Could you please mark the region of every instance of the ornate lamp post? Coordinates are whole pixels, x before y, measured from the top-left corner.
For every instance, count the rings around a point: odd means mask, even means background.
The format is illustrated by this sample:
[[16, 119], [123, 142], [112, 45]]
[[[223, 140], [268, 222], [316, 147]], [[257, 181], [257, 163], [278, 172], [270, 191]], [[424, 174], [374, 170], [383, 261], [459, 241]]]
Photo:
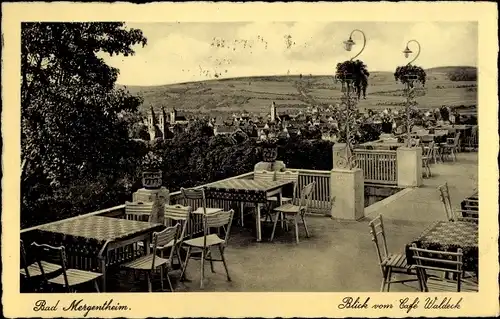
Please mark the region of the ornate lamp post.
[[353, 72], [354, 59], [362, 53], [366, 45], [366, 37], [363, 31], [355, 28], [351, 33], [348, 40], [344, 41], [344, 49], [350, 52], [356, 43], [353, 41], [352, 36], [355, 32], [359, 32], [363, 38], [363, 45], [360, 51], [348, 61], [338, 65], [335, 79], [341, 82], [343, 92], [342, 103], [339, 111], [342, 115], [345, 127], [346, 141], [346, 149], [345, 156], [340, 156], [340, 161], [338, 161], [336, 165], [341, 168], [352, 169], [356, 167], [356, 162], [353, 152], [355, 141], [355, 135], [354, 137], [356, 122], [355, 114], [357, 102], [357, 97], [352, 95], [351, 94], [354, 89], [354, 84], [355, 76]]
[[[419, 80], [419, 73], [420, 71], [418, 67], [413, 68], [412, 64], [418, 57], [420, 55], [421, 47], [419, 42], [415, 40], [411, 40], [407, 42], [406, 48], [403, 51], [405, 58], [409, 58], [413, 52], [409, 48], [409, 44], [413, 42], [418, 45], [418, 50], [415, 56], [411, 61], [407, 63], [405, 70], [402, 75], [402, 81], [405, 85], [405, 89], [404, 89], [406, 97], [405, 110], [406, 120], [407, 142], [407, 147], [412, 147], [411, 138], [411, 130], [412, 126], [411, 119], [411, 112], [412, 108], [416, 103], [414, 100], [414, 87], [415, 81]], [[424, 77], [425, 80], [425, 74]]]

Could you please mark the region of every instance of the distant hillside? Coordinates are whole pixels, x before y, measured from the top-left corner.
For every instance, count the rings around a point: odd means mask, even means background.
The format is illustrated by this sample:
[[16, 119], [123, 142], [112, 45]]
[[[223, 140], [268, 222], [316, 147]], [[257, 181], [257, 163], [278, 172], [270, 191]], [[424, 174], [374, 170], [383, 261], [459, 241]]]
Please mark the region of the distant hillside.
[[[126, 86], [131, 93], [142, 95], [143, 99], [142, 112], [148, 111], [151, 106], [158, 111], [162, 106], [168, 109], [174, 107], [179, 110], [215, 115], [237, 112], [268, 113], [270, 104], [274, 101], [280, 111], [303, 109], [310, 105], [325, 105], [338, 103], [342, 94], [340, 84], [333, 81], [332, 76], [317, 75], [292, 75], [288, 76], [264, 76], [220, 79], [156, 86]], [[421, 90], [417, 100], [420, 108], [435, 108], [443, 105], [456, 106], [475, 106], [477, 102], [477, 92], [476, 81], [451, 81], [449, 77], [450, 73], [463, 74], [470, 74], [477, 71], [475, 67], [461, 66], [448, 66], [428, 69], [426, 87]], [[367, 109], [400, 108], [404, 105], [403, 85], [395, 80], [392, 72], [372, 72], [370, 76], [367, 99], [359, 101], [359, 107]]]

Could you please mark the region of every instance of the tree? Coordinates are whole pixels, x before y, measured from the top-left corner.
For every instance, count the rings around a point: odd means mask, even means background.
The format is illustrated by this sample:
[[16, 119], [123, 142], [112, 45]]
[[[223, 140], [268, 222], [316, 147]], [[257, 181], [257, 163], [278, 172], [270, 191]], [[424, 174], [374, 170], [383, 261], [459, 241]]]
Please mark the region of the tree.
[[[21, 184], [23, 224], [30, 224], [62, 217], [67, 214], [98, 207], [117, 199], [117, 191], [128, 188], [136, 160], [131, 155], [131, 149], [136, 146], [129, 138], [129, 123], [126, 114], [135, 112], [142, 101], [124, 90], [115, 88], [115, 84], [119, 71], [105, 64], [98, 54], [121, 55], [128, 56], [134, 54], [133, 45], [139, 44], [146, 45], [147, 40], [139, 29], [126, 30], [124, 23], [33, 23], [22, 23], [21, 30], [21, 146], [23, 167]], [[41, 216], [40, 211], [47, 215]]]

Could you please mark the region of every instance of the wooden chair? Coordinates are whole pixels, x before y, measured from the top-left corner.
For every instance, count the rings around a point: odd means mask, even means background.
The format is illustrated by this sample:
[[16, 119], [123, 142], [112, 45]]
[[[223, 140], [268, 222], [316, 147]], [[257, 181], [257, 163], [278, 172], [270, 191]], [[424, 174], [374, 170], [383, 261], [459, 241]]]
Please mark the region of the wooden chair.
[[[188, 226], [191, 214], [191, 206], [183, 206], [178, 204], [176, 205], [165, 205], [165, 226], [170, 227], [176, 224], [180, 225], [181, 232], [176, 241], [176, 243], [172, 240], [161, 247], [157, 247], [158, 250], [175, 249], [174, 253], [179, 264], [181, 270], [183, 266], [183, 262], [181, 256], [180, 250], [182, 243], [186, 236]], [[151, 248], [153, 248], [155, 244], [151, 243]], [[144, 244], [141, 241], [140, 244]]]
[[447, 139], [447, 143], [441, 144], [441, 149], [442, 149], [441, 153], [443, 157], [445, 156], [449, 156], [454, 160], [452, 161], [456, 161], [456, 154], [458, 151], [461, 132], [457, 132], [454, 138], [449, 138]]
[[316, 182], [311, 182], [303, 188], [301, 194], [300, 199], [294, 197], [293, 203], [284, 204], [274, 209], [277, 212], [273, 227], [273, 230], [271, 236], [270, 241], [273, 241], [277, 223], [279, 219], [288, 223], [287, 216], [293, 216], [294, 223], [295, 227], [295, 232], [296, 242], [299, 243], [299, 239], [298, 218], [300, 217], [304, 226], [306, 233], [306, 237], [309, 237], [309, 233], [306, 221], [305, 216], [308, 211], [310, 204], [311, 200], [311, 196]]
[[[167, 267], [166, 275], [170, 290], [174, 292], [170, 278], [168, 274], [168, 269], [171, 267], [177, 241], [179, 234], [180, 224], [176, 224], [175, 226], [168, 227], [160, 232], [154, 232], [152, 243], [153, 248], [152, 253], [145, 255], [126, 263], [122, 265], [122, 267], [136, 271], [147, 271], [148, 287], [148, 291], [152, 293], [152, 277], [155, 271], [160, 267], [161, 281], [161, 289], [164, 290], [163, 282], [164, 274], [164, 268]], [[168, 259], [164, 258], [164, 251], [170, 248], [170, 253]], [[160, 256], [156, 255], [160, 251]]]
[[196, 201], [201, 203], [196, 210], [191, 213], [193, 214], [197, 214], [201, 215], [217, 213], [223, 210], [220, 208], [211, 208], [207, 207], [205, 192], [203, 188], [192, 188], [188, 189], [184, 188], [181, 188], [181, 192], [186, 203], [186, 206], [192, 206], [187, 204], [191, 201]]
[[[413, 253], [413, 258], [416, 263], [417, 270], [421, 279], [422, 290], [426, 292], [436, 292], [440, 291], [453, 292], [478, 292], [478, 283], [470, 280], [463, 280], [463, 253], [461, 248], [457, 249], [457, 252], [450, 252], [430, 250], [418, 248], [414, 242], [410, 248]], [[426, 272], [442, 273], [442, 276], [430, 275]], [[453, 274], [453, 279], [448, 279], [447, 273]]]
[[[272, 181], [276, 180], [276, 173], [278, 173], [274, 171], [262, 170], [255, 170], [254, 173], [253, 179], [255, 180]], [[269, 212], [269, 207], [270, 206], [259, 203], [256, 204], [264, 207], [265, 205], [267, 209], [263, 210], [265, 221], [269, 219], [272, 223], [272, 217], [270, 213]], [[244, 203], [241, 203], [240, 212], [240, 216], [241, 226], [244, 227]]]
[[[65, 247], [63, 246], [56, 247], [45, 244], [39, 244], [33, 241], [32, 245], [35, 256], [41, 272], [44, 277], [46, 282], [64, 288], [69, 292], [76, 292], [76, 288], [83, 284], [93, 282], [95, 288], [99, 293], [99, 288], [97, 280], [101, 278], [104, 274], [76, 269], [68, 269], [66, 266], [66, 260]], [[53, 278], [48, 278], [44, 266], [48, 260], [52, 264], [56, 264], [61, 267], [62, 273]], [[49, 267], [48, 271], [54, 269]]]
[[[463, 221], [478, 222], [478, 211], [474, 210], [467, 210], [455, 209], [452, 207], [450, 194], [449, 189], [447, 182], [442, 185], [438, 186], [438, 189], [440, 193], [440, 198], [443, 204], [447, 220], [450, 221]], [[462, 215], [466, 215], [465, 217]]]
[[131, 202], [127, 201], [125, 204], [125, 219], [129, 220], [140, 221], [148, 221], [150, 217], [154, 203], [152, 202]]
[[[183, 279], [190, 258], [192, 257], [193, 249], [201, 251], [201, 267], [200, 288], [203, 289], [205, 273], [204, 271], [205, 265], [205, 260], [211, 261], [210, 262], [212, 272], [215, 272], [213, 265], [214, 261], [223, 263], [226, 273], [228, 282], [231, 280], [224, 253], [229, 237], [232, 221], [234, 214], [234, 209], [227, 212], [222, 211], [208, 215], [207, 214], [203, 215], [203, 226], [204, 232], [203, 236], [187, 240], [183, 242], [183, 245], [187, 247], [187, 255], [181, 275]], [[210, 234], [210, 228], [217, 228], [220, 232], [220, 228], [223, 228], [225, 234], [221, 239], [218, 234]], [[212, 256], [212, 247], [217, 247], [220, 253], [221, 259], [214, 259]]]
[[434, 141], [433, 141], [428, 144], [428, 146], [421, 145], [422, 149], [422, 166], [424, 169], [427, 178], [431, 176], [430, 161], [431, 161], [433, 157], [434, 145]]
[[[382, 274], [382, 282], [380, 292], [390, 291], [390, 285], [394, 283], [403, 283], [416, 281], [420, 283], [415, 269], [407, 263], [406, 254], [399, 254], [389, 253], [388, 250], [382, 215], [381, 214], [369, 223], [371, 237], [373, 242], [374, 242]], [[400, 280], [391, 280], [393, 274], [403, 274], [413, 276], [415, 276], [415, 278]]]
[[36, 260], [30, 263], [27, 256], [23, 240], [20, 240], [20, 248], [21, 264], [20, 275], [29, 282], [36, 280], [44, 281], [45, 285], [47, 277], [52, 277], [56, 274], [62, 270], [62, 268], [60, 264], [51, 263], [43, 260], [37, 261]]
[[[298, 171], [290, 170], [285, 170], [287, 171], [280, 172], [276, 172], [276, 180], [279, 181], [292, 181], [293, 183], [293, 189], [292, 198], [284, 197], [282, 197], [282, 203], [287, 203], [292, 201], [296, 196], [297, 189], [299, 176], [299, 172]], [[277, 202], [279, 197], [275, 196], [271, 196], [273, 197], [268, 197], [268, 200], [273, 202]]]

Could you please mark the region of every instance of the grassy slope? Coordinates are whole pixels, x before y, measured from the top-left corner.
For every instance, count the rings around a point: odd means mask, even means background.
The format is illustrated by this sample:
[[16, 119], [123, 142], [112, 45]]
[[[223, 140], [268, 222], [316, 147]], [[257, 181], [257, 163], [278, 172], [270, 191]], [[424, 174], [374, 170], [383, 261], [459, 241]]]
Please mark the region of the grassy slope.
[[[275, 101], [280, 111], [303, 108], [310, 104], [331, 104], [339, 101], [341, 95], [340, 84], [334, 84], [331, 76], [305, 76], [301, 79], [297, 76], [266, 76], [213, 80], [168, 85], [144, 87], [132, 86], [126, 88], [132, 93], [137, 93], [144, 97], [143, 111], [148, 110], [151, 105], [156, 109], [174, 107], [180, 110], [202, 113], [221, 114], [229, 112], [240, 112], [244, 111], [259, 113], [268, 112], [271, 102]], [[447, 79], [446, 73], [458, 67], [440, 67], [427, 70], [428, 77], [424, 95], [417, 97], [420, 108], [435, 108], [443, 105], [456, 106], [463, 105], [468, 106], [477, 105], [477, 93], [476, 82], [453, 82]], [[395, 81], [391, 72], [372, 72], [370, 78], [366, 100], [360, 100], [359, 107], [363, 108], [382, 109], [387, 107], [396, 108], [401, 107], [404, 100], [402, 93], [403, 85]]]

